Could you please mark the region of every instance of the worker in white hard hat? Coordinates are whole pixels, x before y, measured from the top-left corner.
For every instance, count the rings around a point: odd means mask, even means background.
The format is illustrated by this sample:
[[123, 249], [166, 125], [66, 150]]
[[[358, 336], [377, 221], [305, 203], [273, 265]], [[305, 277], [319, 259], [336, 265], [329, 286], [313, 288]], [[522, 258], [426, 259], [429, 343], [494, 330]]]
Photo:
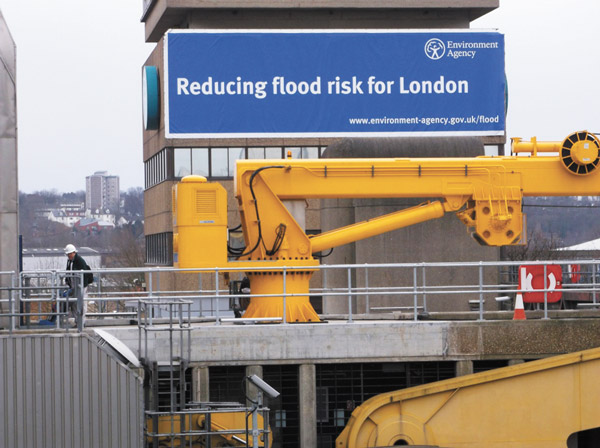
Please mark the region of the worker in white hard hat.
[[[67, 244], [64, 251], [68, 258], [66, 269], [68, 271], [89, 271], [90, 269], [83, 257], [77, 253], [76, 247], [72, 244]], [[81, 279], [80, 275], [67, 275], [65, 278], [65, 282], [69, 287], [67, 294], [67, 296], [77, 298], [81, 285]], [[83, 275], [83, 297], [82, 322], [85, 323], [85, 316], [87, 312], [88, 303], [87, 302], [87, 288], [89, 284], [93, 282], [93, 274], [89, 272], [84, 274]], [[72, 314], [77, 315], [77, 308], [76, 301], [70, 301], [69, 308]]]

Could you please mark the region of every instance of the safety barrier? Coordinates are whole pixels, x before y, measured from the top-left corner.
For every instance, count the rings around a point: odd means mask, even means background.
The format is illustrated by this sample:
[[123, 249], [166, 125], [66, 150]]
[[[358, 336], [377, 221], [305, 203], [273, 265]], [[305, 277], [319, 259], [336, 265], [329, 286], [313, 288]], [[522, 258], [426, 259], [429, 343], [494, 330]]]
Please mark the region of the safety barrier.
[[[311, 287], [308, 296], [314, 301], [322, 303], [321, 315], [345, 319], [351, 324], [356, 318], [380, 318], [382, 313], [400, 312], [406, 318], [417, 320], [440, 309], [441, 304], [446, 303], [446, 310], [470, 312], [473, 318], [484, 320], [488, 311], [511, 308], [508, 304], [519, 293], [537, 297], [528, 307], [543, 311], [543, 318], [548, 319], [550, 309], [559, 311], [565, 308], [599, 310], [600, 260], [550, 260], [552, 261], [364, 264], [342, 265], [320, 265], [313, 276], [315, 287]], [[49, 329], [83, 328], [86, 321], [136, 324], [144, 319], [153, 319], [155, 323], [178, 313], [172, 309], [172, 304], [182, 300], [189, 304], [185, 317], [191, 322], [213, 322], [217, 325], [234, 321], [241, 313], [240, 302], [253, 297], [283, 297], [284, 310], [288, 299], [306, 294], [282, 292], [262, 295], [244, 294], [238, 288], [248, 269], [226, 269], [127, 268], [92, 270], [95, 280], [84, 293], [82, 274], [59, 270], [12, 272], [0, 272], [0, 326], [10, 329], [38, 327], [44, 325]], [[65, 297], [65, 275], [74, 275], [79, 288], [71, 297]], [[288, 276], [307, 268], [281, 267], [284, 286]], [[272, 268], [257, 268], [252, 271], [273, 272]], [[520, 290], [519, 273], [525, 279]], [[152, 314], [147, 314], [148, 304], [152, 304]], [[280, 321], [287, 324], [285, 313]]]

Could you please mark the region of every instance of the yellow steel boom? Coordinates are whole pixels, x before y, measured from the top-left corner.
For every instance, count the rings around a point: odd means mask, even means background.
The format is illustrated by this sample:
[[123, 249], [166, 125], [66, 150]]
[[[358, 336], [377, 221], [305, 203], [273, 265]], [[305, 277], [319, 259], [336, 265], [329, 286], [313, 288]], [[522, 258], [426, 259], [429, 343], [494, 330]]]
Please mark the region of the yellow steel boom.
[[[253, 176], [253, 189], [259, 205], [268, 198], [269, 203], [312, 198], [440, 198], [440, 206], [418, 207], [399, 212], [407, 219], [408, 225], [397, 213], [375, 220], [349, 227], [310, 238], [309, 242], [300, 237], [289, 255], [301, 257], [332, 247], [440, 216], [449, 211], [457, 212], [459, 217], [467, 226], [472, 227], [478, 240], [485, 244], [498, 246], [518, 243], [523, 232], [521, 206], [523, 196], [587, 196], [600, 194], [600, 182], [596, 173], [600, 143], [592, 133], [580, 132], [568, 137], [563, 143], [537, 144], [562, 150], [559, 156], [527, 157], [514, 156], [502, 157], [404, 159], [328, 159], [269, 161], [238, 161], [237, 178], [237, 193], [246, 240], [251, 247], [259, 239], [259, 229], [267, 249], [274, 240], [275, 228], [287, 218], [282, 211], [261, 212], [259, 226], [255, 211], [255, 201], [249, 186]], [[513, 151], [520, 152], [531, 144], [514, 141]], [[268, 254], [259, 247], [253, 257], [264, 257]], [[564, 148], [572, 139], [577, 140], [568, 148]]]
[[593, 445], [578, 445], [579, 432], [596, 429], [600, 426], [600, 406], [598, 402], [600, 391], [600, 349], [589, 350], [540, 360], [378, 395], [366, 401], [354, 410], [348, 423], [336, 441], [336, 448], [362, 448], [407, 445], [476, 448], [555, 448], [585, 446], [597, 446], [597, 439]]

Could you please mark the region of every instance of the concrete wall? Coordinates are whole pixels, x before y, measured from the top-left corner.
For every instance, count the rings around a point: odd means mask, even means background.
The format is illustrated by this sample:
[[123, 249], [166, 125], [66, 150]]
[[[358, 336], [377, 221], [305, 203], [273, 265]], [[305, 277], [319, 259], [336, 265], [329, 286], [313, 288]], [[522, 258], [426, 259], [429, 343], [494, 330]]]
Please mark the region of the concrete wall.
[[[16, 48], [4, 18], [0, 12], [0, 134], [0, 271], [18, 271], [18, 173], [16, 115]], [[0, 287], [10, 286], [10, 276], [0, 276]], [[0, 293], [0, 298], [6, 299], [5, 293]], [[0, 320], [0, 327], [6, 324]], [[0, 310], [4, 309], [0, 303]]]
[[[308, 364], [367, 362], [452, 361], [463, 360], [536, 359], [600, 346], [600, 319], [591, 318], [515, 321], [473, 321], [467, 322], [451, 321], [368, 321], [352, 323], [334, 322], [315, 324], [277, 325], [218, 325], [210, 324], [194, 326], [191, 332], [191, 365], [206, 366], [225, 365]], [[137, 353], [139, 357], [152, 361], [165, 362], [169, 360], [170, 344], [167, 331], [150, 331], [148, 335], [148, 353]], [[138, 329], [134, 327], [113, 327], [107, 330], [128, 346], [134, 353], [138, 352]], [[173, 353], [179, 353], [178, 336], [173, 338], [174, 346]]]

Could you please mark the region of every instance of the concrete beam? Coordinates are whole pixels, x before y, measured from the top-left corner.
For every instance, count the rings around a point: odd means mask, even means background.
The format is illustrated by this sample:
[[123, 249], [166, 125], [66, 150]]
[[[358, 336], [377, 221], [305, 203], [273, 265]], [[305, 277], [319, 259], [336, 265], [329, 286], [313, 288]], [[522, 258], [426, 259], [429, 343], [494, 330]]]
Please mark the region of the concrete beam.
[[[434, 322], [390, 321], [343, 323], [256, 325], [228, 325], [200, 324], [191, 328], [191, 341], [203, 341], [192, 345], [190, 362], [204, 365], [232, 365], [303, 364], [353, 362], [389, 362], [491, 359], [532, 359], [600, 347], [600, 319], [593, 318], [547, 320], [460, 322], [438, 321]], [[169, 360], [170, 347], [168, 327], [163, 331], [148, 332], [148, 353], [138, 354], [150, 361], [165, 362]], [[105, 327], [108, 331], [125, 343], [135, 354], [138, 350], [138, 329], [134, 327]], [[180, 353], [178, 345], [179, 338], [173, 338], [174, 353]]]
[[457, 377], [471, 374], [474, 372], [473, 361], [467, 360], [460, 360], [456, 362], [455, 371], [455, 376]]
[[[276, 325], [202, 325], [191, 330], [191, 341], [202, 341], [202, 344], [192, 344], [190, 362], [200, 362], [204, 364], [253, 365], [282, 363], [299, 364], [306, 362], [345, 362], [370, 360], [418, 358], [435, 358], [443, 356], [448, 323], [430, 323], [380, 322], [376, 323], [357, 323], [353, 324], [339, 323]], [[154, 332], [148, 334], [148, 355], [140, 354], [149, 360], [168, 361], [170, 350], [168, 332]], [[110, 329], [126, 344], [136, 344], [132, 349], [137, 350], [137, 329]], [[173, 342], [173, 353], [180, 353], [179, 341], [176, 337]]]
[[[257, 0], [253, 1], [237, 0], [224, 1], [218, 0], [154, 0], [148, 4], [143, 13], [142, 21], [145, 25], [146, 42], [157, 42], [169, 28], [195, 28], [194, 24], [189, 24], [189, 18], [197, 12], [208, 19], [200, 27], [205, 28], [223, 28], [229, 25], [228, 16], [233, 17], [242, 13], [252, 12], [252, 20], [246, 20], [243, 28], [273, 28], [282, 27], [281, 23], [274, 24], [264, 19], [271, 17], [273, 12], [283, 14], [288, 17], [286, 28], [333, 28], [324, 21], [327, 16], [343, 15], [342, 20], [336, 22], [335, 27], [348, 28], [403, 28], [402, 17], [417, 11], [424, 15], [424, 25], [418, 22], [413, 25], [414, 28], [456, 28], [459, 21], [461, 27], [468, 28], [471, 21], [499, 7], [499, 0], [456, 0], [452, 1], [430, 0], [354, 0], [350, 1], [330, 0]], [[374, 26], [369, 20], [365, 21], [362, 16], [378, 14], [380, 23]], [[448, 17], [445, 23], [439, 23], [435, 20], [439, 15]]]
[[193, 401], [200, 402], [210, 402], [209, 385], [209, 367], [192, 367], [192, 385]]

